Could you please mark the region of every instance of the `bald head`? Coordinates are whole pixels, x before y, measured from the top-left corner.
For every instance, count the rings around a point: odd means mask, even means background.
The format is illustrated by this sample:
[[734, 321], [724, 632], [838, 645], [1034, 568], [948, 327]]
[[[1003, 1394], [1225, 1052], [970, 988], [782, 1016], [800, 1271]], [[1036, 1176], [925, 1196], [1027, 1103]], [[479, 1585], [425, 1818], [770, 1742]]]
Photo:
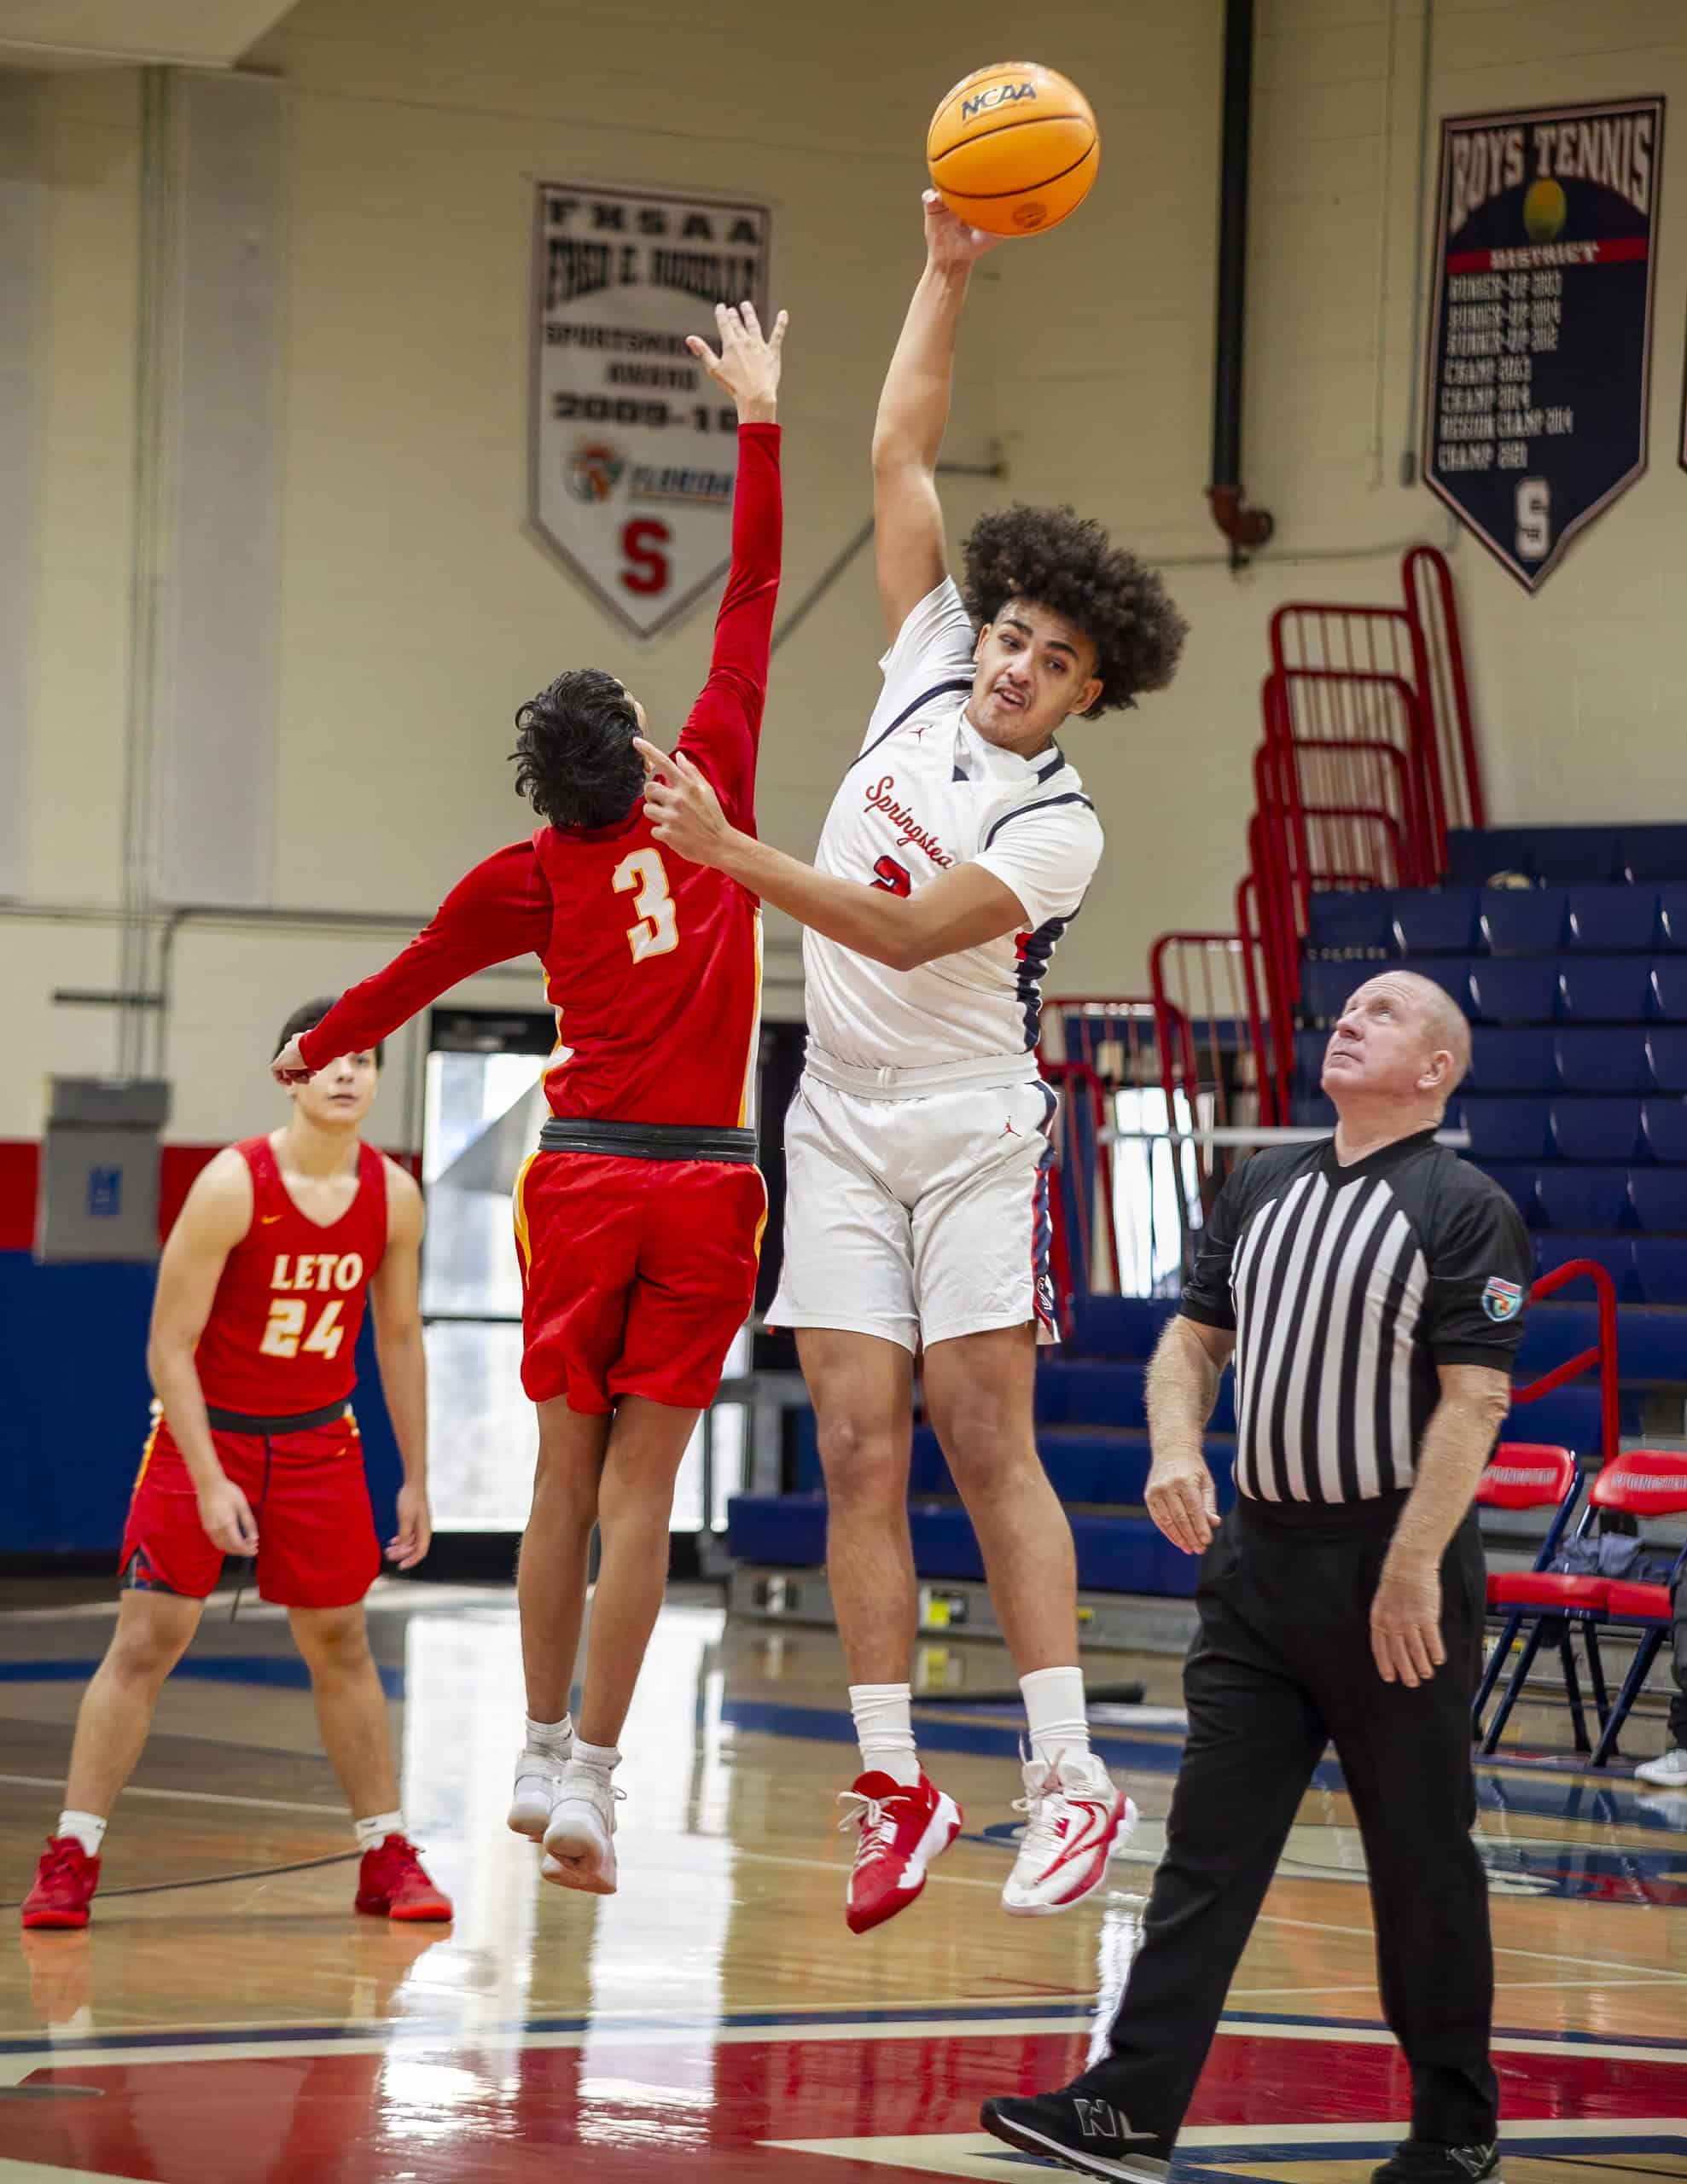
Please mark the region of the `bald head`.
[[1367, 981], [1348, 999], [1328, 1043], [1323, 1087], [1341, 1111], [1358, 1104], [1423, 1127], [1423, 1120], [1438, 1120], [1470, 1066], [1471, 1041], [1467, 1020], [1449, 994], [1434, 980], [1405, 970], [1388, 970]]

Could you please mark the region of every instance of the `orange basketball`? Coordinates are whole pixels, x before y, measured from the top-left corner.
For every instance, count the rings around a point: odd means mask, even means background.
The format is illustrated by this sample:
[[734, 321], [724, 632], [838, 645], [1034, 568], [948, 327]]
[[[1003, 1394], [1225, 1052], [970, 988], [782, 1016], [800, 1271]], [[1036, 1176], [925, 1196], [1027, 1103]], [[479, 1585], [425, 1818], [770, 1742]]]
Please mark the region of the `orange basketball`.
[[1072, 83], [1056, 72], [1033, 63], [1005, 62], [979, 69], [963, 79], [939, 103], [928, 129], [927, 151], [931, 177], [950, 210], [969, 224], [1003, 236], [1038, 233], [1066, 219], [1088, 194], [1099, 166], [1099, 139], [1095, 118], [1087, 101]]

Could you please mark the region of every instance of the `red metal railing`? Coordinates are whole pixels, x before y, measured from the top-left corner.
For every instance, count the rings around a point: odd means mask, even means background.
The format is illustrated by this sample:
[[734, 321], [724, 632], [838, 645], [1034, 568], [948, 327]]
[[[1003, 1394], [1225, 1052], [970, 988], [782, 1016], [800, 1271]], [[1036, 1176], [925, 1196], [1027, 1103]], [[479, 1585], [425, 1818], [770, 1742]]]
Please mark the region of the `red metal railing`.
[[1412, 628], [1416, 688], [1437, 748], [1439, 770], [1446, 798], [1448, 825], [1480, 829], [1486, 825], [1485, 803], [1456, 596], [1448, 563], [1438, 549], [1422, 545], [1409, 551], [1402, 561], [1402, 579]]
[[1602, 1409], [1603, 1457], [1614, 1459], [1620, 1451], [1620, 1391], [1615, 1287], [1608, 1270], [1593, 1260], [1568, 1261], [1540, 1277], [1531, 1287], [1530, 1304], [1541, 1301], [1575, 1279], [1588, 1278], [1593, 1282], [1597, 1299], [1598, 1330], [1597, 1341], [1525, 1386], [1513, 1389], [1513, 1405], [1523, 1406], [1539, 1399], [1595, 1367], [1599, 1372]]
[[[1299, 669], [1273, 672], [1262, 687], [1262, 710], [1267, 741], [1289, 751], [1307, 802], [1386, 807], [1396, 818], [1405, 846], [1400, 885], [1429, 886], [1446, 867], [1445, 828], [1434, 795], [1422, 711], [1410, 684], [1399, 675]], [[1309, 764], [1300, 754], [1319, 754]]]

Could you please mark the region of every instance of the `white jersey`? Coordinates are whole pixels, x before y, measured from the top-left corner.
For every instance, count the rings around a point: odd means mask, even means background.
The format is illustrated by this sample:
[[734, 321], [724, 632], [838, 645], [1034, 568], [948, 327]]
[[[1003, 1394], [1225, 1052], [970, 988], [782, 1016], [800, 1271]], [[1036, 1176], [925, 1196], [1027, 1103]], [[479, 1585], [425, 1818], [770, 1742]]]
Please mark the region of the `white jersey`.
[[818, 870], [907, 895], [950, 868], [973, 861], [992, 873], [1015, 893], [1026, 912], [1025, 929], [900, 972], [807, 930], [804, 937], [808, 1026], [813, 1044], [843, 1063], [869, 1069], [905, 1069], [1027, 1056], [1038, 1041], [1042, 984], [1056, 942], [1078, 910], [1102, 854], [1103, 834], [1076, 770], [1056, 746], [1031, 761], [986, 741], [964, 717], [973, 680], [975, 633], [954, 582], [947, 578], [913, 609], [880, 665], [886, 680], [859, 756], [843, 780], [823, 827], [816, 861]]

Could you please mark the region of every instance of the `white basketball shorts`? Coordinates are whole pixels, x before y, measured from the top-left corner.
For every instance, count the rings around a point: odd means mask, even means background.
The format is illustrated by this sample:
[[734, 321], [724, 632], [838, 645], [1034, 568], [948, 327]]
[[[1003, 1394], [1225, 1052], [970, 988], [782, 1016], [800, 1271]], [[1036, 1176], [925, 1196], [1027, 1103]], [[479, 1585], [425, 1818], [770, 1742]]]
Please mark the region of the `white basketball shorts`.
[[1033, 1321], [1041, 1344], [1059, 1340], [1049, 1263], [1055, 1092], [1021, 1062], [970, 1066], [969, 1080], [957, 1082], [957, 1071], [858, 1071], [812, 1051], [786, 1118], [787, 1194], [782, 1274], [767, 1323], [779, 1328], [827, 1327], [883, 1337], [914, 1351], [944, 1339]]

